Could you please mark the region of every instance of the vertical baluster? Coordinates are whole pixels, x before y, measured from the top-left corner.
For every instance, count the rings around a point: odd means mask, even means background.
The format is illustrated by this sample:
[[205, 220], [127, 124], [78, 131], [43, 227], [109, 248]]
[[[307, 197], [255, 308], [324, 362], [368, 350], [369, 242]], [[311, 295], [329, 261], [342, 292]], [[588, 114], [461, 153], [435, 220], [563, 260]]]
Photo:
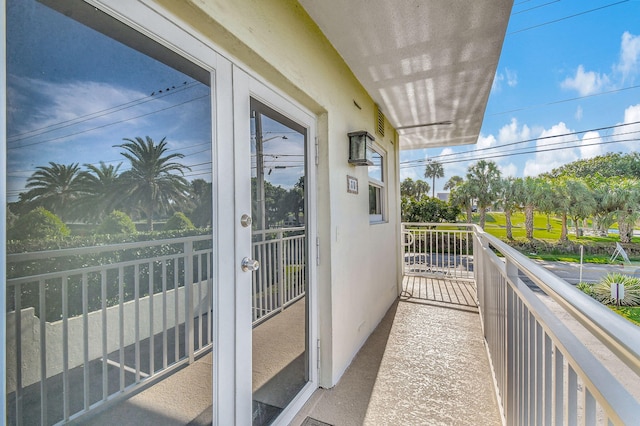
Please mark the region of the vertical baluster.
[[193, 245], [191, 241], [187, 241], [185, 244], [185, 275], [184, 279], [185, 287], [185, 297], [186, 303], [185, 308], [185, 336], [186, 340], [185, 345], [185, 350], [188, 355], [189, 364], [194, 363], [194, 322], [193, 299], [193, 287], [192, 283], [193, 279]]
[[149, 375], [152, 376], [155, 371], [155, 352], [154, 329], [154, 262], [150, 261], [148, 264], [148, 305], [149, 319], [148, 317], [149, 325]]
[[571, 426], [577, 425], [577, 413], [578, 387], [577, 374], [573, 368], [569, 363], [568, 368], [568, 380], [567, 401], [568, 399], [567, 413], [568, 425]]
[[[167, 264], [168, 260], [163, 260], [162, 263], [162, 349], [163, 369], [166, 369], [168, 365], [168, 329], [167, 318], [168, 314], [167, 283]], [[177, 292], [174, 292], [174, 296], [177, 297]]]
[[140, 276], [139, 278], [140, 271], [139, 264], [136, 263], [134, 266], [134, 295], [135, 317], [135, 322], [134, 326], [135, 336], [134, 350], [135, 354], [135, 382], [138, 383], [140, 382], [141, 371], [140, 362]]
[[554, 410], [555, 424], [559, 426], [564, 424], [564, 402], [565, 398], [564, 393], [564, 357], [558, 347], [554, 347]]
[[62, 276], [61, 288], [62, 304], [62, 334], [63, 380], [63, 420], [68, 421], [70, 415], [69, 408], [69, 393], [70, 389], [69, 384], [69, 347], [68, 312], [68, 282], [69, 278], [66, 274]]
[[197, 279], [198, 281], [197, 286], [198, 292], [197, 299], [198, 321], [198, 349], [202, 348], [203, 344], [203, 325], [202, 314], [203, 316], [202, 307], [202, 258], [201, 254], [196, 254], [197, 264]]
[[584, 405], [585, 409], [584, 410], [585, 422], [584, 422], [587, 426], [596, 424], [596, 401], [594, 397], [587, 387], [583, 385], [584, 389]]
[[39, 280], [39, 304], [40, 309], [39, 313], [40, 317], [39, 325], [40, 337], [40, 373], [41, 371], [40, 380], [41, 410], [41, 424], [46, 425], [47, 421], [47, 372], [46, 359], [47, 355], [46, 322], [46, 286], [44, 280]]
[[179, 293], [179, 257], [174, 257], [173, 262], [174, 291], [174, 362], [178, 362], [180, 358], [179, 352], [180, 346], [180, 337], [179, 333], [180, 327], [180, 317], [179, 319], [180, 306], [179, 299], [180, 301]]
[[553, 398], [552, 400], [553, 386], [552, 380], [553, 374], [553, 344], [551, 339], [543, 330], [544, 336], [544, 419], [543, 423], [551, 426], [553, 417], [552, 418]]
[[16, 284], [14, 288], [15, 322], [14, 333], [15, 337], [16, 357], [16, 363], [15, 367], [16, 375], [16, 388], [15, 392], [16, 396], [15, 406], [16, 412], [16, 425], [23, 425], [23, 390], [22, 367], [22, 329], [21, 316], [22, 312], [21, 303], [21, 296], [22, 288], [20, 284]]
[[124, 352], [125, 342], [124, 299], [124, 275], [123, 268], [121, 265], [118, 269], [118, 283], [119, 303], [118, 307], [119, 313], [119, 353], [120, 369], [119, 373], [120, 387], [120, 392], [124, 391], [125, 385], [125, 357]]
[[[253, 272], [252, 275], [252, 312], [253, 310], [252, 317], [254, 323], [259, 317], [259, 304], [258, 295], [259, 291], [258, 284], [258, 280], [256, 272]], [[252, 247], [254, 258], [261, 260], [257, 256], [257, 251], [256, 243], [252, 243]]]
[[84, 410], [88, 412], [90, 405], [90, 380], [89, 357], [89, 331], [88, 298], [88, 277], [87, 273], [82, 273], [82, 307], [83, 329], [83, 372]]
[[209, 250], [207, 256], [207, 269], [208, 273], [207, 278], [207, 302], [208, 334], [208, 338], [207, 342], [208, 344], [212, 343], [213, 339], [213, 297], [214, 293], [213, 288], [213, 260], [212, 258], [213, 254], [212, 250]]
[[103, 401], [106, 401], [108, 396], [108, 343], [107, 312], [107, 282], [106, 269], [101, 269], [101, 308], [102, 330], [102, 397]]
[[506, 422], [509, 426], [515, 424], [517, 385], [517, 351], [518, 334], [516, 317], [517, 313], [517, 304], [515, 292], [512, 290], [511, 286], [507, 285], [507, 313], [506, 317], [507, 335], [506, 345], [507, 357], [507, 381], [503, 396]]

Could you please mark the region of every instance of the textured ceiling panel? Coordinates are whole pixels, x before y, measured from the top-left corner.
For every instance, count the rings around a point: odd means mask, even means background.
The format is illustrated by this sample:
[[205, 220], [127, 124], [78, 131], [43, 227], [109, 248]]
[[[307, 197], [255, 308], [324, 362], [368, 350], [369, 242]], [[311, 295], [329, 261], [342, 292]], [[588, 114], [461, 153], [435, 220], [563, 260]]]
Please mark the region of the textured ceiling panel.
[[513, 0], [401, 0], [300, 0], [300, 2], [344, 59], [357, 77], [399, 133], [401, 149], [410, 149], [476, 143], [500, 54]]

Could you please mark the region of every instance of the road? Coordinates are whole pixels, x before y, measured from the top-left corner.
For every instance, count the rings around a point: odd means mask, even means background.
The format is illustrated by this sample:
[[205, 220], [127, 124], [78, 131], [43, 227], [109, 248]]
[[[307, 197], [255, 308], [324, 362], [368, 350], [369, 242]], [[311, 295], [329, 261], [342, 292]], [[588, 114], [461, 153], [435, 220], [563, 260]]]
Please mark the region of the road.
[[[600, 280], [600, 278], [609, 273], [617, 272], [622, 274], [640, 277], [640, 265], [599, 264], [584, 264], [582, 272], [582, 281], [594, 283]], [[536, 260], [534, 261], [559, 277], [574, 285], [580, 281], [580, 264], [567, 262], [553, 262]]]

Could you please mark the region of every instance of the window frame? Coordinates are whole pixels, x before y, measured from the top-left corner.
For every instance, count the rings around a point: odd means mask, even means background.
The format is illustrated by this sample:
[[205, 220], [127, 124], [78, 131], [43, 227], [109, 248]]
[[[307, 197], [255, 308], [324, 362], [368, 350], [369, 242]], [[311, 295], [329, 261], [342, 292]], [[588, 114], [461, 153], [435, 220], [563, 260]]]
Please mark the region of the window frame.
[[[371, 153], [370, 158], [374, 158], [376, 154], [380, 157], [380, 180], [372, 176], [371, 169], [373, 167], [379, 167], [375, 164], [368, 167], [368, 189], [367, 193], [369, 198], [368, 204], [369, 214], [369, 223], [374, 224], [387, 223], [387, 193], [386, 189], [387, 173], [387, 168], [386, 164], [387, 152], [382, 146], [374, 141], [366, 148]], [[379, 209], [379, 213], [371, 213], [372, 208], [371, 191], [373, 187], [376, 191], [377, 198], [376, 201], [376, 210]]]

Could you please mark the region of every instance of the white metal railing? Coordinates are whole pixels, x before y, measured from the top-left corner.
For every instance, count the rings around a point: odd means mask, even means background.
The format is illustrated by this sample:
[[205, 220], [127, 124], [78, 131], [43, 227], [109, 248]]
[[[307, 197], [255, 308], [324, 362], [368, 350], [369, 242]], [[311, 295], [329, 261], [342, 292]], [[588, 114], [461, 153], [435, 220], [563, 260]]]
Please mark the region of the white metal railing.
[[[584, 344], [555, 312], [522, 279], [529, 279], [576, 321], [593, 335], [617, 357], [613, 362], [635, 378], [630, 383], [640, 383], [640, 332], [638, 328], [494, 237], [487, 234], [475, 225], [465, 225], [472, 240], [470, 252], [467, 248], [465, 255], [473, 254], [473, 268], [483, 329], [505, 423], [509, 425], [543, 424], [548, 425], [625, 425], [638, 424], [640, 417], [640, 403], [610, 371]], [[414, 259], [433, 259], [435, 246], [423, 241], [442, 240], [442, 236], [452, 228], [452, 224], [403, 224], [405, 271], [443, 275], [458, 279], [441, 261], [424, 267]], [[442, 255], [447, 252], [440, 244], [438, 254]], [[422, 244], [415, 243], [415, 238], [421, 238]], [[454, 256], [446, 253], [445, 258]]]
[[472, 243], [471, 236], [473, 232], [472, 226], [467, 224], [408, 223], [402, 223], [403, 247], [403, 270], [405, 275], [414, 275], [435, 276], [462, 279], [474, 279], [473, 268]]
[[507, 423], [512, 424], [636, 424], [640, 418], [640, 404], [600, 360], [594, 356], [558, 316], [522, 281], [525, 277], [536, 285], [617, 356], [617, 361], [633, 375], [640, 375], [640, 333], [637, 327], [612, 312], [604, 306], [530, 260], [499, 240], [477, 229], [474, 235], [474, 247], [478, 293], [485, 334]]
[[253, 273], [253, 287], [252, 291], [253, 305], [253, 316], [252, 320], [254, 325], [279, 312], [305, 295], [306, 285], [306, 238], [305, 227], [294, 227], [296, 228], [272, 229], [253, 232], [254, 238], [253, 247], [254, 259], [259, 261], [261, 267]]
[[106, 402], [130, 392], [135, 388], [185, 363], [193, 363], [194, 357], [210, 348], [212, 341], [211, 319], [212, 303], [212, 252], [210, 235], [162, 240], [7, 255], [8, 274], [7, 287], [7, 385], [9, 422], [13, 424], [39, 423], [44, 425], [67, 422]]
[[[7, 284], [7, 410], [10, 424], [40, 423], [45, 425], [68, 422], [113, 399], [121, 397], [205, 353], [212, 345], [211, 321], [213, 285], [212, 275], [213, 255], [210, 235], [162, 240], [7, 255], [8, 275]], [[252, 319], [255, 326], [306, 295], [306, 239], [304, 227], [254, 231], [254, 257], [262, 266], [253, 274]]]

